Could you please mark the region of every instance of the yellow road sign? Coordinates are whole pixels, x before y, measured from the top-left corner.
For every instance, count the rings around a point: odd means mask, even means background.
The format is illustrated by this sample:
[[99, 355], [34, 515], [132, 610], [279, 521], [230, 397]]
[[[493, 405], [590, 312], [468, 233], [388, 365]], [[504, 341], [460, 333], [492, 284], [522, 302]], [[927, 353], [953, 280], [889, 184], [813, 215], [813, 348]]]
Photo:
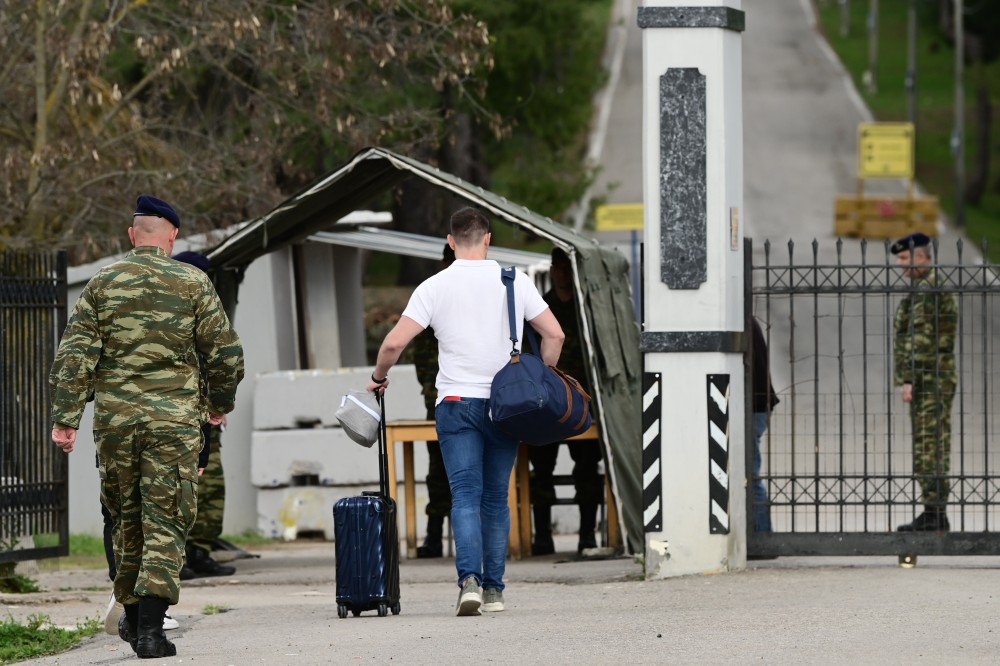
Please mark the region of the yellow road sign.
[[912, 178], [914, 174], [914, 129], [912, 123], [860, 123], [858, 130], [858, 175], [862, 178]]
[[596, 227], [597, 231], [625, 231], [642, 230], [644, 226], [644, 209], [643, 204], [609, 204], [596, 207]]

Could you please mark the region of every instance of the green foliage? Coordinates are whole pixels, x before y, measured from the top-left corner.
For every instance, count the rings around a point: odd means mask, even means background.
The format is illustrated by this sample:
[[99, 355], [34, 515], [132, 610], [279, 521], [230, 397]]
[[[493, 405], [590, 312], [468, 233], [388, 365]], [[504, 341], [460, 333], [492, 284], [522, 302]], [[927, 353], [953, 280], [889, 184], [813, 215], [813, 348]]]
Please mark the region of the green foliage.
[[31, 593], [41, 591], [35, 580], [25, 576], [13, 573], [13, 562], [9, 567], [6, 563], [0, 566], [0, 592], [15, 594]]
[[557, 219], [583, 194], [593, 177], [584, 160], [593, 109], [592, 99], [607, 77], [601, 63], [611, 8], [611, 0], [458, 0], [455, 11], [466, 11], [487, 24], [494, 50], [494, 69], [489, 75], [485, 104], [502, 118], [509, 129], [502, 137], [487, 140], [486, 157], [494, 176], [489, 188], [535, 211]]
[[[954, 220], [955, 202], [954, 161], [950, 145], [954, 122], [954, 53], [952, 45], [935, 20], [938, 13], [925, 11], [920, 22], [917, 51], [918, 66], [917, 93], [916, 178], [928, 193], [938, 195], [944, 212]], [[870, 95], [861, 82], [868, 65], [868, 42], [863, 7], [853, 2], [848, 38], [840, 37], [840, 10], [835, 2], [821, 5], [819, 15], [823, 32], [842, 61], [878, 121], [907, 121], [907, 96], [905, 85], [907, 62], [907, 2], [882, 2], [880, 6], [879, 25], [878, 92]], [[979, 205], [965, 207], [965, 236], [974, 243], [988, 242], [991, 260], [1000, 261], [1000, 189], [995, 175]], [[966, 70], [966, 119], [965, 117], [966, 174], [975, 155], [974, 87], [971, 80], [975, 72]], [[1000, 103], [1000, 61], [982, 67], [995, 110]]]
[[86, 638], [92, 637], [100, 631], [101, 627], [97, 619], [91, 619], [71, 630], [51, 626], [48, 615], [31, 615], [24, 626], [10, 617], [0, 623], [0, 665], [9, 664], [40, 656], [58, 653], [70, 649]]
[[203, 615], [211, 615], [225, 613], [232, 609], [225, 606], [221, 606], [213, 604], [209, 604], [204, 607], [202, 611]]

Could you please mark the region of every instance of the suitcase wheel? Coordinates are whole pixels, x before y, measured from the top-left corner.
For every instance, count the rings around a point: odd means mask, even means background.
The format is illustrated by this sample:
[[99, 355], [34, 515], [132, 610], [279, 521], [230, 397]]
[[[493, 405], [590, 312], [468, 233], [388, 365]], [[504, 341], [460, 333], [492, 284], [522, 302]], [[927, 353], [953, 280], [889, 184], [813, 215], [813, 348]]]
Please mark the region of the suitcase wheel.
[[338, 618], [342, 619], [347, 617], [348, 611], [346, 604], [338, 604], [337, 609]]
[[393, 615], [398, 615], [401, 611], [401, 607], [399, 601], [398, 601], [392, 606], [391, 611]]
[[356, 617], [360, 616], [362, 612], [361, 609], [356, 608], [351, 610], [354, 617]]
[[377, 612], [379, 617], [385, 617], [389, 612], [387, 604], [384, 602], [380, 602], [377, 607]]

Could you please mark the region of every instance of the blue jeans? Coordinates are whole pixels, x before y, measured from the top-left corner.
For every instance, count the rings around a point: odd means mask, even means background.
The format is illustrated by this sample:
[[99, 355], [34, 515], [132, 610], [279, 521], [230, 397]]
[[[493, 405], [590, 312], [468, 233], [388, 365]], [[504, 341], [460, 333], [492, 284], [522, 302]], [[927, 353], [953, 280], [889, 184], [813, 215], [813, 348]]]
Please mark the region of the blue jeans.
[[754, 465], [752, 481], [753, 487], [753, 500], [752, 513], [755, 532], [772, 532], [769, 505], [769, 499], [766, 486], [761, 476], [762, 461], [761, 446], [761, 440], [768, 427], [769, 413], [765, 412], [753, 412], [754, 459]]
[[436, 407], [436, 425], [442, 454], [452, 495], [451, 521], [456, 545], [456, 564], [459, 586], [471, 575], [485, 588], [503, 590], [510, 521], [508, 502], [509, 481], [517, 454], [518, 442], [497, 430], [489, 415], [489, 399], [463, 398], [459, 400], [444, 400]]

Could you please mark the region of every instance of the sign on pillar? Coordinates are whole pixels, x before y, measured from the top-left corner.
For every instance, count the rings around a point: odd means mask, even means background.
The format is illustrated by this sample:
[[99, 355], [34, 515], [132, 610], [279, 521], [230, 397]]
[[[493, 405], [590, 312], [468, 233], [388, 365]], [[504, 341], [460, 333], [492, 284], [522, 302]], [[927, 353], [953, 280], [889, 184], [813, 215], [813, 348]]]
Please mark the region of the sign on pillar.
[[643, 141], [644, 243], [648, 249], [644, 266], [642, 351], [644, 355], [643, 470], [647, 578], [726, 570], [745, 565], [744, 428], [731, 426], [745, 422], [743, 366], [744, 336], [742, 210], [742, 73], [741, 42], [745, 19], [740, 0], [684, 0], [680, 2], [651, 2], [638, 9], [638, 24], [643, 30]]

